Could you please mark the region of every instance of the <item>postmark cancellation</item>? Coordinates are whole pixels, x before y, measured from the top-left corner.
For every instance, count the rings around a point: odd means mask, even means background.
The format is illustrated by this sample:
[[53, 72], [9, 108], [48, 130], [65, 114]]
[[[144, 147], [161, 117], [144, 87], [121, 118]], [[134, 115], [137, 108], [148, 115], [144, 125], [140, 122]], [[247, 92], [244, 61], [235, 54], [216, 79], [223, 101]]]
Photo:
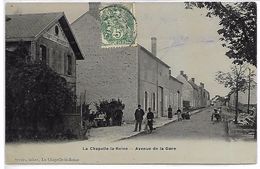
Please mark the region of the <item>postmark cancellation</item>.
[[106, 6], [101, 8], [100, 10], [101, 32], [101, 48], [117, 47], [137, 46], [136, 40], [137, 34], [136, 28], [137, 26], [136, 20], [134, 16], [134, 4], [130, 3], [126, 4], [115, 4]]

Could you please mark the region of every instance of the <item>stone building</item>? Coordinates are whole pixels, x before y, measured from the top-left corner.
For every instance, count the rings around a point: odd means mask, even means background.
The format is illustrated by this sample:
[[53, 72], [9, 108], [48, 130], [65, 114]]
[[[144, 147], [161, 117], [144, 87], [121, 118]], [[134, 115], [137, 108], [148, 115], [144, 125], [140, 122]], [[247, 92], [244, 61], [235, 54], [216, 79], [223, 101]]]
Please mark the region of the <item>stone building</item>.
[[183, 107], [186, 108], [191, 108], [195, 107], [196, 100], [194, 100], [194, 89], [191, 83], [189, 82], [188, 77], [185, 73], [184, 75], [184, 71], [180, 71], [180, 75], [177, 76], [177, 79], [183, 83], [182, 91]]
[[[169, 105], [172, 105], [173, 111], [177, 111], [177, 109], [182, 107], [182, 83], [171, 75], [170, 67], [166, 64], [156, 57], [156, 38], [152, 38], [152, 53], [143, 47], [139, 45], [138, 48], [138, 65], [139, 69], [138, 82], [138, 103], [144, 105], [144, 109], [146, 112], [148, 107], [151, 107], [153, 111], [155, 111], [157, 116], [166, 116]], [[143, 104], [142, 103], [143, 100]]]
[[201, 82], [199, 88], [199, 105], [200, 107], [204, 107], [209, 106], [210, 97], [209, 93], [204, 87], [204, 83]]
[[183, 83], [174, 77], [172, 76], [170, 76], [170, 85], [169, 83], [170, 89], [170, 94], [169, 98], [170, 104], [167, 104], [172, 106], [174, 112], [177, 112], [178, 109], [183, 109], [183, 100], [182, 91]]
[[205, 88], [206, 100], [206, 106], [210, 106], [211, 100], [210, 102], [211, 98], [210, 100], [210, 94]]
[[193, 88], [193, 103], [190, 105], [195, 108], [200, 107], [200, 101], [199, 103], [200, 97], [199, 88], [196, 84], [195, 82], [195, 78], [191, 78], [189, 81], [190, 85], [191, 84]]
[[[77, 61], [77, 94], [78, 96], [85, 92], [86, 94], [85, 101], [88, 103], [96, 103], [100, 100], [121, 99], [125, 105], [124, 114], [124, 118], [126, 121], [130, 121], [134, 120], [134, 111], [140, 103], [146, 112], [149, 106], [156, 113], [156, 117], [165, 116], [169, 104], [174, 104], [178, 98], [181, 105], [181, 89], [182, 83], [170, 75], [170, 67], [165, 63], [156, 57], [156, 38], [152, 38], [152, 53], [140, 45], [135, 46], [112, 48], [101, 48], [101, 35], [99, 13], [99, 3], [89, 3], [89, 11], [84, 14], [71, 24], [80, 46], [86, 58], [84, 61]], [[175, 93], [179, 91], [178, 95]]]
[[[6, 51], [12, 52], [16, 49], [18, 44], [22, 42], [26, 49], [28, 54], [26, 60], [34, 62], [35, 61], [41, 61], [48, 65], [61, 76], [65, 78], [70, 86], [72, 91], [76, 94], [76, 60], [83, 60], [84, 58], [79, 47], [77, 42], [72, 32], [69, 24], [64, 14], [65, 13], [42, 13], [40, 14], [28, 14], [6, 15]], [[64, 120], [66, 121], [67, 127], [78, 125], [80, 118], [79, 114], [75, 114], [75, 110], [71, 109], [64, 113]]]
[[195, 82], [195, 78], [190, 78], [192, 79], [188, 80], [188, 77], [185, 73], [184, 75], [184, 71], [180, 71], [180, 75], [177, 76], [177, 79], [183, 83], [183, 92], [182, 90], [183, 96], [183, 106], [186, 108], [190, 108], [194, 109], [195, 108], [205, 107], [210, 105], [210, 95], [208, 91], [204, 88], [204, 83], [200, 83], [199, 87]]

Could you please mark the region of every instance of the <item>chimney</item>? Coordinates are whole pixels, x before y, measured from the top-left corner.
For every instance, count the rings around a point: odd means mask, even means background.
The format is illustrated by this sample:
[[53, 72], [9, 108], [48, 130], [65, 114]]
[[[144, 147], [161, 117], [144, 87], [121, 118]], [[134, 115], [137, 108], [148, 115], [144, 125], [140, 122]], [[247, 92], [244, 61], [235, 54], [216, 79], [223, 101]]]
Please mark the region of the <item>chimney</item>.
[[154, 56], [156, 56], [156, 54], [157, 42], [155, 41], [157, 41], [156, 37], [152, 37], [151, 40], [151, 51]]
[[100, 4], [102, 3], [98, 2], [89, 2], [89, 12], [92, 16], [98, 20], [100, 20], [100, 14], [99, 16], [100, 11], [99, 7], [100, 9]]
[[204, 87], [204, 83], [201, 82], [200, 85], [203, 89]]
[[195, 78], [191, 78], [192, 82], [195, 83]]
[[186, 80], [188, 80], [188, 76], [186, 74], [182, 75], [184, 76]]
[[184, 75], [184, 71], [180, 71], [180, 75]]

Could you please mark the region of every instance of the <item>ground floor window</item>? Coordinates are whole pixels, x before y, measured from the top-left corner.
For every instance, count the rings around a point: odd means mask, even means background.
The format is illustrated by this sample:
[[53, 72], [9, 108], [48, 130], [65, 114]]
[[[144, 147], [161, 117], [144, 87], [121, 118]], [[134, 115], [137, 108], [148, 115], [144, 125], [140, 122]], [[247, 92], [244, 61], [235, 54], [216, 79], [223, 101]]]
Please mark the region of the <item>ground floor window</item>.
[[152, 96], [152, 103], [153, 111], [157, 110], [156, 109], [155, 106], [156, 108], [155, 104], [156, 98], [155, 97], [155, 93], [153, 93]]
[[46, 46], [42, 45], [40, 45], [40, 48], [39, 51], [40, 49], [39, 53], [40, 57], [39, 57], [41, 61], [45, 64], [47, 64], [47, 50]]
[[145, 111], [147, 111], [148, 103], [148, 94], [145, 90], [144, 99], [144, 105]]
[[68, 75], [72, 75], [72, 57], [73, 56], [69, 55], [67, 57], [67, 73]]

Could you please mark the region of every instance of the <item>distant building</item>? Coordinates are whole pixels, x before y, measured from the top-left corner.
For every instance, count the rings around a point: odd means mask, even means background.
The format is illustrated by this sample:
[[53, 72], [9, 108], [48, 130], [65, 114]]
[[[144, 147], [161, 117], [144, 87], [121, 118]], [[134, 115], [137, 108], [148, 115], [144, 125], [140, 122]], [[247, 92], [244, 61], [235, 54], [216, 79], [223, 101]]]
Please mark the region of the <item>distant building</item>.
[[180, 71], [180, 75], [177, 76], [177, 79], [183, 83], [182, 91], [183, 107], [186, 108], [192, 108], [196, 107], [196, 102], [197, 102], [195, 98], [194, 100], [194, 89], [192, 85], [188, 80], [188, 78], [186, 74], [184, 74], [184, 71]]
[[86, 57], [85, 61], [77, 61], [77, 94], [78, 96], [85, 92], [86, 94], [85, 101], [88, 103], [96, 103], [100, 100], [121, 99], [125, 105], [124, 118], [126, 121], [130, 121], [134, 120], [134, 111], [140, 103], [146, 112], [150, 106], [156, 117], [166, 116], [168, 107], [170, 104], [175, 110], [179, 107], [182, 107], [182, 82], [171, 76], [170, 67], [165, 63], [156, 57], [156, 38], [152, 38], [152, 53], [140, 45], [133, 47], [107, 48], [101, 48], [101, 35], [99, 13], [99, 3], [89, 3], [89, 11], [84, 14], [72, 23], [72, 28]]
[[199, 88], [196, 84], [195, 82], [195, 78], [191, 78], [189, 81], [190, 85], [191, 84], [193, 88], [193, 100], [192, 107], [200, 107], [200, 92]]
[[[28, 61], [42, 61], [48, 65], [61, 76], [65, 78], [70, 86], [72, 91], [76, 94], [76, 60], [84, 60], [83, 56], [75, 38], [70, 28], [70, 26], [64, 14], [65, 13], [43, 13], [39, 14], [28, 14], [6, 15], [6, 52], [13, 52], [21, 41], [26, 48], [28, 55], [25, 59]], [[79, 114], [75, 114], [75, 110], [73, 108], [64, 113], [65, 120], [68, 128], [72, 126], [78, 125], [79, 119]]]
[[199, 106], [201, 107], [205, 107], [210, 105], [210, 97], [209, 93], [204, 87], [204, 83], [200, 83], [199, 90], [200, 101]]
[[217, 107], [226, 105], [226, 98], [224, 97], [222, 97], [218, 95], [217, 95], [213, 97], [210, 101], [211, 106], [216, 106]]
[[206, 97], [206, 106], [210, 106], [211, 101], [210, 100], [210, 93], [206, 90], [205, 89]]
[[185, 108], [189, 108], [193, 109], [194, 108], [198, 108], [205, 107], [210, 105], [210, 95], [208, 91], [204, 88], [204, 84], [202, 83], [201, 82], [199, 87], [195, 82], [195, 78], [190, 78], [192, 79], [188, 80], [188, 77], [185, 73], [184, 75], [184, 71], [180, 71], [180, 75], [177, 76], [177, 79], [183, 83], [183, 88], [182, 86], [183, 92], [183, 105]]

